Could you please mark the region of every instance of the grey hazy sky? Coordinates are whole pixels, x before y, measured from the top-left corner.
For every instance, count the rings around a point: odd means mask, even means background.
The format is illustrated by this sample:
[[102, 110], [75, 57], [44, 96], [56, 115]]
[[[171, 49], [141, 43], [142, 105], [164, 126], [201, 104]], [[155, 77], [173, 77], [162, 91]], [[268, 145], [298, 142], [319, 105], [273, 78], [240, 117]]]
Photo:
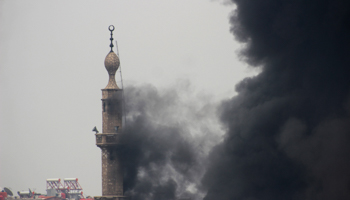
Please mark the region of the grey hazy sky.
[[109, 50], [109, 34], [108, 27], [111, 23], [116, 27], [114, 38], [118, 40], [123, 77], [125, 86], [151, 84], [158, 88], [174, 87], [179, 84], [190, 83], [194, 91], [207, 93], [217, 100], [233, 96], [235, 84], [244, 77], [255, 73], [247, 69], [246, 65], [238, 61], [236, 54], [238, 46], [229, 30], [228, 17], [235, 6], [225, 5], [218, 1], [201, 0], [95, 1], [38, 1], [0, 0], [0, 170], [0, 187], [11, 187], [13, 191], [23, 190], [36, 188], [36, 192], [45, 192], [47, 178], [65, 178], [78, 177], [86, 195], [101, 195], [101, 164], [100, 149], [95, 146], [95, 137], [91, 130], [95, 125], [101, 130], [101, 89], [107, 85], [108, 77], [103, 62]]

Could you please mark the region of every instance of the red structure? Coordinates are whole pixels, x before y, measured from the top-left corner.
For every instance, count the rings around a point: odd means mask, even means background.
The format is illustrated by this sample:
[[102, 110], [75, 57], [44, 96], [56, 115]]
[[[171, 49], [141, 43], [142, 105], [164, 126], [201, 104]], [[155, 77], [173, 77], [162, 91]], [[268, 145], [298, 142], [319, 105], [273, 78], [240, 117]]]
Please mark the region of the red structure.
[[5, 192], [0, 192], [0, 200], [3, 200], [7, 197], [7, 193]]

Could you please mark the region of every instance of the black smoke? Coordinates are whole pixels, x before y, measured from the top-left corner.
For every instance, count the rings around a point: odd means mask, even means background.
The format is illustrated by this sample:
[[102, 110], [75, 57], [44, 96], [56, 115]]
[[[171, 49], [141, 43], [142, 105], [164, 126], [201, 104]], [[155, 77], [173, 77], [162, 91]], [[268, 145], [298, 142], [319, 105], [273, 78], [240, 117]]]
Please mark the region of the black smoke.
[[125, 194], [135, 200], [154, 200], [165, 199], [170, 200], [182, 198], [201, 199], [205, 194], [199, 186], [201, 178], [205, 172], [206, 158], [211, 148], [220, 141], [220, 130], [215, 113], [217, 105], [208, 96], [200, 94], [195, 94], [185, 81], [184, 84], [179, 84], [176, 88], [168, 89], [157, 89], [150, 85], [139, 87], [129, 87], [125, 89], [126, 124], [123, 133], [123, 141], [124, 147], [123, 152], [124, 174], [125, 172], [124, 185]]
[[215, 147], [210, 154], [208, 167], [202, 183], [207, 192], [205, 199], [235, 200], [314, 199], [350, 199], [350, 50], [350, 0], [231, 0], [237, 6], [230, 20], [235, 38], [245, 45], [241, 53], [241, 58], [253, 67], [259, 67], [262, 71], [259, 75], [245, 79], [235, 86], [238, 95], [220, 105], [222, 123], [227, 127], [224, 141]]
[[[261, 69], [261, 73], [254, 77], [244, 79], [236, 86], [237, 96], [223, 102], [218, 107], [220, 124], [216, 119], [216, 104], [212, 102], [208, 96], [195, 96], [191, 90], [185, 87], [165, 90], [159, 90], [150, 86], [126, 88], [125, 93], [127, 116], [123, 140], [124, 145], [123, 160], [125, 171], [125, 194], [135, 199], [174, 199], [185, 198], [210, 200], [214, 199], [225, 200], [261, 200], [287, 199], [296, 200], [350, 199], [350, 120], [349, 116], [350, 108], [350, 37], [350, 2], [341, 0], [326, 1], [322, 0], [231, 0], [237, 6], [230, 20], [233, 34], [244, 46], [240, 53], [242, 60], [250, 65]], [[221, 124], [226, 132], [222, 142], [220, 136]]]

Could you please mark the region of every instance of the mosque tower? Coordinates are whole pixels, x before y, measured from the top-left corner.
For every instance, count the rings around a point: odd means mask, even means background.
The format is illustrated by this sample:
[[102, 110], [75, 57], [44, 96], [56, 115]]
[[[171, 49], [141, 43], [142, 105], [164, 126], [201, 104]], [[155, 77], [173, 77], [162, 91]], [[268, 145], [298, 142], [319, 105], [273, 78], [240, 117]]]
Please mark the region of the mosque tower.
[[109, 29], [111, 32], [111, 43], [110, 45], [111, 49], [104, 61], [105, 67], [109, 75], [109, 81], [106, 87], [102, 91], [102, 133], [99, 133], [95, 128], [96, 134], [96, 145], [101, 148], [102, 156], [102, 196], [95, 197], [95, 200], [122, 200], [126, 199], [123, 193], [123, 166], [121, 161], [122, 145], [120, 141], [120, 135], [122, 132], [122, 119], [123, 115], [122, 108], [122, 96], [122, 89], [119, 88], [116, 83], [115, 76], [116, 72], [120, 65], [120, 61], [117, 55], [113, 51], [113, 34], [114, 26], [110, 25]]

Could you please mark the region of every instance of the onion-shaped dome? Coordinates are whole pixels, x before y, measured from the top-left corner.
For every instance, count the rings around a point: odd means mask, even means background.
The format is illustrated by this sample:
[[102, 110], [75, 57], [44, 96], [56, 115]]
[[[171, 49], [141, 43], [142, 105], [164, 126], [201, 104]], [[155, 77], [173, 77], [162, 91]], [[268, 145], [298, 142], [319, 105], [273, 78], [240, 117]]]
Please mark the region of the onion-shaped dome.
[[120, 61], [117, 55], [112, 51], [110, 52], [109, 52], [105, 59], [105, 67], [108, 72], [109, 76], [109, 80], [108, 85], [104, 88], [107, 89], [119, 89], [119, 88], [116, 83], [115, 78], [115, 74], [120, 65]]
[[109, 74], [115, 74], [115, 72], [116, 72], [120, 65], [120, 61], [117, 55], [112, 51], [106, 56], [104, 63], [105, 65], [105, 67], [107, 70]]

